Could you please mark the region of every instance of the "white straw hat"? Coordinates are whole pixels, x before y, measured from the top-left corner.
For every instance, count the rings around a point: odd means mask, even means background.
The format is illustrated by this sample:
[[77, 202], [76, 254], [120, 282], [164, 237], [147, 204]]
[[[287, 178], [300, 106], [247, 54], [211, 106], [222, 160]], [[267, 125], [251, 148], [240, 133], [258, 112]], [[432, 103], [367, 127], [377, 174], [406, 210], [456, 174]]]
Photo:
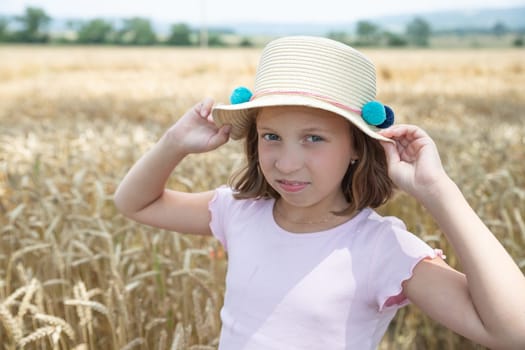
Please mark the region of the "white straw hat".
[[259, 108], [273, 106], [305, 106], [333, 112], [347, 119], [369, 136], [376, 139], [391, 141], [377, 133], [382, 128], [390, 126], [393, 122], [393, 113], [391, 109], [374, 100], [376, 93], [376, 79], [375, 66], [363, 54], [349, 46], [333, 40], [319, 37], [293, 36], [277, 39], [269, 43], [263, 50], [257, 70], [253, 95], [247, 88], [237, 88], [232, 95], [230, 105], [220, 104], [213, 107], [212, 114], [215, 122], [219, 127], [225, 124], [232, 124], [230, 136], [234, 139], [240, 139], [246, 136], [248, 126]]

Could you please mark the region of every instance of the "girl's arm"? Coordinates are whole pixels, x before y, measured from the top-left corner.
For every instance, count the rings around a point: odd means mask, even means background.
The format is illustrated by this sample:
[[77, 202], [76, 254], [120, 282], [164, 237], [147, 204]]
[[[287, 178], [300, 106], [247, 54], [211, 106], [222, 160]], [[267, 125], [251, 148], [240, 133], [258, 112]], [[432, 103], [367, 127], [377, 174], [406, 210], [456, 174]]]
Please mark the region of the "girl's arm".
[[414, 126], [398, 125], [381, 132], [384, 136], [394, 139], [396, 144], [382, 143], [387, 155], [390, 176], [396, 185], [416, 198], [429, 212], [437, 222], [454, 249], [465, 274], [455, 271], [438, 258], [433, 260], [425, 260], [418, 264], [411, 279], [404, 283], [404, 291], [407, 297], [429, 315], [454, 331], [486, 346], [494, 348], [525, 349], [525, 277], [501, 244], [471, 208], [456, 185], [444, 171], [435, 144], [425, 132]]
[[178, 192], [165, 189], [166, 182], [173, 170], [185, 156], [191, 153], [200, 153], [212, 150], [227, 142], [229, 137], [229, 125], [218, 129], [211, 119], [210, 114], [213, 103], [212, 99], [206, 99], [186, 112], [136, 164], [131, 168], [118, 187], [114, 197], [117, 208], [126, 216], [139, 222], [153, 226], [185, 233], [202, 234], [211, 234], [209, 227], [210, 215], [208, 209], [208, 204], [215, 192], [191, 193]]

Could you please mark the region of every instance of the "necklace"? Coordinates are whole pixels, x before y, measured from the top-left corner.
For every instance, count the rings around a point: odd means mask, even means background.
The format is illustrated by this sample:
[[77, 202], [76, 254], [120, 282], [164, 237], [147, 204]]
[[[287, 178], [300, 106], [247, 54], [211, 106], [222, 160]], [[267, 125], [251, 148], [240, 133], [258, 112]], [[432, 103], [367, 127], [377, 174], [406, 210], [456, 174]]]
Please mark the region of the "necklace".
[[288, 219], [277, 207], [277, 205], [274, 206], [274, 211], [278, 216], [284, 220], [289, 223], [300, 225], [309, 225], [322, 224], [330, 222], [336, 220], [336, 219], [341, 217], [342, 216], [337, 216], [331, 212], [330, 211], [330, 215], [323, 218], [319, 220], [305, 221], [296, 221]]

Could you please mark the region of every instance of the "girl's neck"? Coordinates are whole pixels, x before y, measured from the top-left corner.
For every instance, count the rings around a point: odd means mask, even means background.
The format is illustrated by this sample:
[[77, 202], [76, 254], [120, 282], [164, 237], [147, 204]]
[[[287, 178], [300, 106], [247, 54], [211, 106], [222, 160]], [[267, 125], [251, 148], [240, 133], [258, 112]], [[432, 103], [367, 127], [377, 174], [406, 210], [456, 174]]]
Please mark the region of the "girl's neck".
[[356, 212], [351, 213], [347, 215], [343, 215], [337, 214], [345, 209], [348, 203], [344, 203], [344, 205], [339, 205], [332, 208], [300, 208], [288, 206], [282, 203], [284, 202], [280, 199], [275, 202], [273, 209], [274, 218], [277, 224], [287, 231], [298, 233], [304, 233], [322, 231], [338, 226], [354, 217]]

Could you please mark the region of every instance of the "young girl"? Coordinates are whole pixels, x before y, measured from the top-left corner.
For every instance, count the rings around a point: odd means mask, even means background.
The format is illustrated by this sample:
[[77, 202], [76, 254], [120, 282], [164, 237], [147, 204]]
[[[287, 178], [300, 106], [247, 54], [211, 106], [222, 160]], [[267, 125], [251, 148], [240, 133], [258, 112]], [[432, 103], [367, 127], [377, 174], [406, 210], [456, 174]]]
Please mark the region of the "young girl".
[[[322, 38], [308, 37], [287, 37], [273, 41], [264, 49], [258, 69], [253, 96], [248, 89], [237, 89], [232, 96], [232, 105], [214, 105], [210, 98], [198, 103], [167, 131], [154, 147], [135, 164], [123, 180], [115, 195], [115, 203], [121, 212], [138, 222], [179, 232], [215, 236], [229, 253], [224, 304], [221, 313], [222, 325], [220, 349], [375, 349], [398, 308], [411, 301], [434, 319], [460, 334], [490, 348], [525, 349], [525, 278], [510, 256], [469, 206], [460, 191], [444, 171], [435, 145], [426, 133], [416, 126], [394, 125], [392, 109], [375, 101], [375, 67], [361, 53], [343, 44]], [[212, 151], [230, 139], [245, 139], [247, 164], [229, 185], [204, 193], [184, 193], [165, 189], [166, 181], [175, 167], [188, 154]], [[398, 218], [380, 216], [373, 209], [389, 199], [394, 185], [415, 197], [435, 219], [455, 250], [464, 272], [460, 273], [446, 264], [440, 251], [433, 249], [409, 232]]]

